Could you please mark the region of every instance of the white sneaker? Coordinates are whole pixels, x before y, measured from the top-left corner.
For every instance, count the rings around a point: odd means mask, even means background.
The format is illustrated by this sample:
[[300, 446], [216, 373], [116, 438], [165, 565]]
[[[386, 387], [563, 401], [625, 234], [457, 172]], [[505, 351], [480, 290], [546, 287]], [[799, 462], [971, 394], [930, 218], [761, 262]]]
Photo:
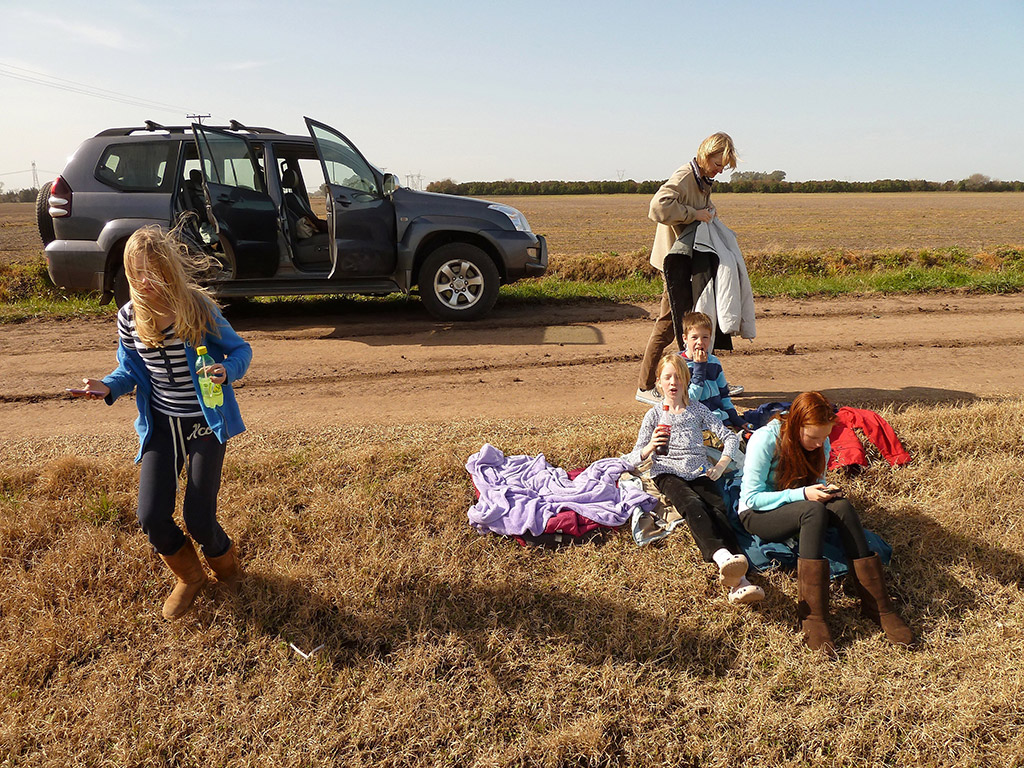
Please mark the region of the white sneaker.
[[662, 396], [655, 386], [648, 390], [637, 389], [635, 397], [636, 400], [654, 406], [662, 405]]
[[731, 397], [737, 396], [743, 393], [746, 389], [741, 385], [728, 385], [728, 395]]

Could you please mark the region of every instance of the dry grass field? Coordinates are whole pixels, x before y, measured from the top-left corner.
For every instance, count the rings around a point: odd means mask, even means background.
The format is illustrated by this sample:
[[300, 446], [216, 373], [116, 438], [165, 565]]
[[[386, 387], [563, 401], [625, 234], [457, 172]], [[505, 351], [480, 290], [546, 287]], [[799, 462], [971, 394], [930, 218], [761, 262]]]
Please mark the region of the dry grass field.
[[74, 446], [58, 436], [44, 443], [7, 440], [0, 470], [0, 766], [67, 766], [1018, 766], [1024, 753], [1024, 594], [1024, 534], [1019, 517], [1021, 437], [1005, 416], [1021, 412], [1024, 400], [885, 412], [916, 458], [900, 471], [878, 462], [859, 478], [844, 481], [869, 526], [883, 534], [897, 549], [889, 578], [902, 611], [922, 642], [913, 651], [891, 647], [835, 584], [833, 624], [841, 655], [831, 662], [802, 647], [795, 625], [795, 580], [786, 572], [760, 577], [768, 598], [756, 609], [730, 607], [684, 531], [659, 546], [640, 550], [622, 533], [605, 544], [543, 554], [470, 531], [464, 516], [473, 496], [462, 462], [486, 440], [511, 453], [545, 453], [552, 463], [571, 468], [630, 448], [638, 419], [573, 419], [531, 423], [465, 422], [445, 427], [348, 428], [334, 425], [316, 432], [246, 433], [233, 443], [225, 466], [221, 517], [242, 550], [249, 573], [238, 603], [203, 594], [192, 614], [174, 625], [158, 618], [169, 578], [137, 530], [132, 438]]
[[[970, 252], [992, 250], [999, 246], [1024, 244], [1024, 193], [884, 193], [876, 194], [717, 194], [712, 196], [721, 219], [738, 234], [740, 245], [748, 257], [791, 251], [823, 251], [842, 249], [854, 252], [930, 249], [957, 247]], [[655, 226], [647, 217], [649, 195], [593, 195], [589, 196], [523, 196], [498, 199], [524, 211], [534, 231], [548, 236], [553, 258], [570, 255], [614, 252], [622, 254], [650, 247]]]
[[[135, 522], [137, 444], [130, 424], [78, 415], [76, 437], [60, 421], [63, 406], [104, 409], [11, 383], [1, 413], [50, 422], [45, 438], [29, 439], [0, 423], [0, 766], [194, 766], [513, 767], [1024, 766], [1024, 551], [1021, 398], [1015, 395], [882, 409], [915, 459], [897, 471], [879, 461], [844, 485], [866, 521], [896, 548], [888, 576], [898, 605], [921, 642], [911, 651], [891, 647], [835, 583], [832, 593], [839, 658], [831, 662], [802, 647], [795, 617], [796, 582], [790, 572], [755, 576], [768, 595], [756, 608], [730, 607], [686, 532], [676, 532], [660, 546], [640, 549], [622, 532], [600, 545], [541, 553], [472, 532], [465, 517], [473, 492], [463, 462], [486, 441], [509, 453], [544, 454], [551, 463], [571, 469], [631, 448], [643, 409], [629, 399], [610, 416], [581, 415], [572, 385], [590, 369], [565, 367], [550, 416], [497, 419], [452, 394], [451, 418], [418, 423], [419, 415], [367, 426], [282, 419], [231, 440], [224, 471], [219, 516], [239, 547], [248, 572], [240, 598], [232, 602], [207, 589], [187, 618], [170, 625], [158, 613], [171, 581]], [[796, 252], [845, 251], [852, 255], [960, 247], [977, 258], [1024, 244], [1021, 194], [720, 195], [717, 208], [754, 260]], [[553, 266], [612, 251], [643, 262], [652, 232], [641, 197], [509, 198], [551, 242]], [[0, 270], [42, 262], [30, 205], [0, 206]], [[67, 325], [76, 331], [59, 364], [99, 354], [88, 323], [28, 320], [17, 327], [0, 325], [0, 353]], [[349, 361], [329, 361], [337, 387], [379, 388], [382, 420], [415, 361], [387, 359], [369, 374], [339, 379]], [[988, 349], [993, 367], [1020, 348], [1019, 338], [959, 339], [950, 347], [950, 392], [968, 388], [958, 344]], [[239, 394], [244, 415], [262, 398], [292, 398], [295, 409], [305, 408], [303, 387], [258, 385]], [[477, 349], [468, 341], [440, 332], [417, 353], [455, 362]], [[310, 318], [298, 331], [333, 337], [332, 318]], [[470, 378], [484, 388], [499, 375], [482, 362]], [[344, 340], [373, 351], [379, 339], [366, 332]], [[24, 356], [31, 381], [52, 367]], [[557, 342], [536, 353], [553, 359], [570, 354]], [[883, 390], [891, 383], [867, 372], [862, 385]], [[581, 320], [569, 329], [606, 328], [595, 320]], [[639, 344], [647, 332], [646, 316], [635, 319]], [[774, 385], [750, 375], [747, 388]], [[514, 364], [499, 373], [520, 383]]]
[[[845, 250], [853, 253], [957, 247], [971, 253], [1007, 246], [1024, 246], [1024, 193], [885, 193], [869, 194], [718, 194], [713, 198], [720, 216], [738, 235], [747, 258], [784, 252]], [[547, 235], [553, 263], [566, 256], [612, 253], [624, 254], [649, 250], [655, 225], [647, 219], [648, 195], [585, 195], [581, 196], [522, 196], [494, 199], [522, 209], [535, 232]], [[37, 260], [42, 249], [35, 229], [33, 204], [0, 203], [0, 264]]]

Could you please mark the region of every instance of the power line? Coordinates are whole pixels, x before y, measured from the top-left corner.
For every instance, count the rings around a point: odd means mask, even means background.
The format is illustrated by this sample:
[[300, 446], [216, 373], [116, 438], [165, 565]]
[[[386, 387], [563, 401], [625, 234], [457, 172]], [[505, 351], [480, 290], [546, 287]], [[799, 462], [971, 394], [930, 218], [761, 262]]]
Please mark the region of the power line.
[[0, 76], [2, 76], [36, 85], [41, 85], [64, 91], [144, 108], [185, 113], [191, 111], [183, 107], [141, 98], [111, 90], [101, 88], [0, 62]]
[[[0, 173], [0, 176], [5, 176], [23, 174], [32, 173], [34, 169], [31, 168], [23, 170], [6, 172]], [[55, 171], [44, 169], [38, 168], [34, 170], [43, 172], [43, 173], [56, 175], [60, 173], [60, 171]]]

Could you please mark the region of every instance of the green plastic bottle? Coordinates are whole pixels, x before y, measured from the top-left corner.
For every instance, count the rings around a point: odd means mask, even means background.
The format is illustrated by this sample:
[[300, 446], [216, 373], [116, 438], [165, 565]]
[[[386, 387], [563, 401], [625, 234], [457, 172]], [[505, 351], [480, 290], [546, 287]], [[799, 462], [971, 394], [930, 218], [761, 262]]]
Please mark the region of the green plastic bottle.
[[206, 346], [198, 346], [196, 349], [197, 355], [196, 370], [203, 402], [209, 408], [215, 408], [223, 405], [223, 393], [222, 386], [212, 381], [206, 370], [215, 364], [213, 359], [207, 352]]

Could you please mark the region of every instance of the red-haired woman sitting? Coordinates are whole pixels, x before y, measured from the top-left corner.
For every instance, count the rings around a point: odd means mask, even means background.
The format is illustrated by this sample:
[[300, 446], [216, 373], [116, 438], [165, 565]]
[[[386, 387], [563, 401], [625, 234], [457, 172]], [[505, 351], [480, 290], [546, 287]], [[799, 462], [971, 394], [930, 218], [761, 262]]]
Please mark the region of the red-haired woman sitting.
[[798, 608], [806, 645], [833, 655], [834, 647], [828, 625], [829, 563], [824, 557], [824, 541], [828, 528], [835, 527], [840, 535], [862, 603], [862, 612], [880, 624], [889, 640], [906, 646], [914, 640], [911, 630], [894, 610], [888, 594], [879, 557], [869, 549], [858, 514], [839, 488], [827, 485], [824, 478], [830, 449], [828, 437], [835, 422], [834, 409], [820, 392], [804, 392], [797, 396], [788, 412], [755, 432], [748, 443], [740, 494], [739, 517], [746, 530], [766, 541], [780, 542], [795, 536], [799, 541], [798, 578]]

